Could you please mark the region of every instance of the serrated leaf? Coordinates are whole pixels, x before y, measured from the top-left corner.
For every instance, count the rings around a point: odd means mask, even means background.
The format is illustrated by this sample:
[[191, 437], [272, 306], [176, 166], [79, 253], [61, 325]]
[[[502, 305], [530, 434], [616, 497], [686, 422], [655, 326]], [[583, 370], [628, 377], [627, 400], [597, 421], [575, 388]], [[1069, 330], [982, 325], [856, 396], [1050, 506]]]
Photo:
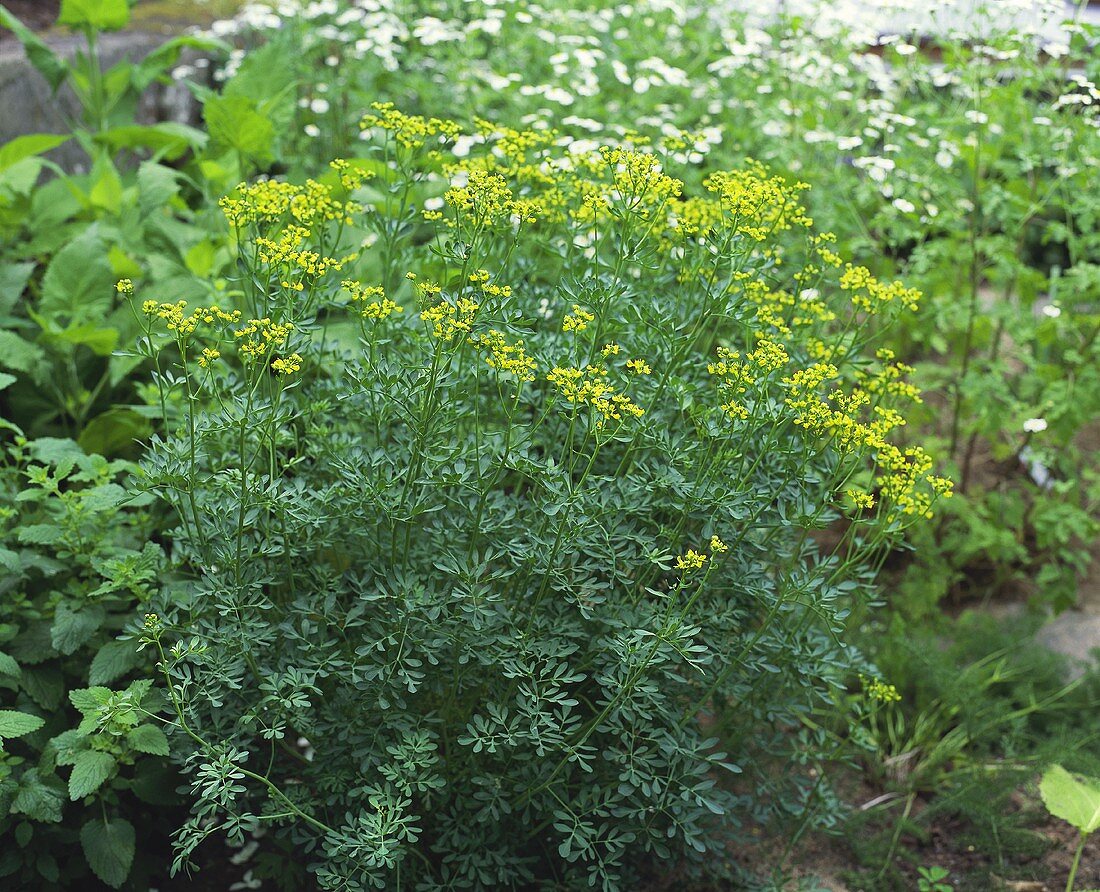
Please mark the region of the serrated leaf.
[[39, 717], [12, 710], [0, 710], [0, 739], [7, 739], [19, 737], [37, 730], [44, 725], [44, 720]]
[[135, 728], [127, 734], [127, 741], [134, 750], [153, 755], [165, 756], [169, 755], [169, 745], [166, 735], [158, 726], [146, 724]]
[[1064, 820], [1085, 834], [1090, 834], [1100, 828], [1100, 780], [1094, 778], [1076, 777], [1059, 765], [1053, 765], [1046, 771], [1040, 784], [1040, 792], [1045, 805], [1051, 814]]
[[18, 537], [21, 542], [28, 544], [50, 545], [55, 544], [62, 538], [63, 532], [60, 528], [52, 524], [31, 524], [19, 528]]
[[32, 819], [45, 822], [60, 822], [62, 815], [62, 809], [65, 801], [64, 788], [60, 780], [52, 775], [40, 776], [37, 769], [30, 769], [24, 773], [20, 779], [19, 786], [10, 808], [12, 813], [23, 814]]
[[121, 818], [106, 820], [96, 818], [85, 824], [80, 831], [81, 843], [89, 865], [100, 880], [114, 888], [119, 888], [125, 881], [132, 865], [135, 849], [135, 830], [129, 822]]
[[21, 675], [21, 671], [18, 661], [8, 654], [0, 651], [0, 675], [5, 675], [11, 677], [17, 678]]
[[273, 122], [258, 111], [254, 102], [241, 96], [215, 97], [208, 100], [204, 107], [204, 117], [213, 144], [220, 149], [234, 149], [243, 156], [263, 164], [272, 161], [275, 130]]
[[89, 641], [105, 620], [106, 614], [103, 608], [97, 605], [82, 608], [74, 611], [63, 604], [57, 608], [54, 622], [51, 628], [51, 640], [54, 647], [63, 655], [69, 655]]
[[110, 641], [98, 650], [89, 667], [89, 683], [93, 685], [103, 685], [111, 682], [123, 675], [136, 665], [138, 656], [135, 643], [130, 641]]
[[108, 753], [92, 750], [87, 750], [78, 754], [74, 762], [68, 785], [70, 798], [76, 801], [94, 792], [111, 776], [117, 764], [115, 758]]
[[61, 319], [72, 320], [102, 320], [110, 309], [115, 293], [115, 277], [107, 259], [107, 247], [93, 225], [58, 251], [48, 265], [42, 281], [42, 294], [38, 312], [53, 323]]
[[84, 689], [77, 689], [69, 691], [69, 698], [74, 707], [84, 715], [96, 714], [100, 708], [108, 702], [112, 694], [111, 689], [101, 686], [95, 686]]

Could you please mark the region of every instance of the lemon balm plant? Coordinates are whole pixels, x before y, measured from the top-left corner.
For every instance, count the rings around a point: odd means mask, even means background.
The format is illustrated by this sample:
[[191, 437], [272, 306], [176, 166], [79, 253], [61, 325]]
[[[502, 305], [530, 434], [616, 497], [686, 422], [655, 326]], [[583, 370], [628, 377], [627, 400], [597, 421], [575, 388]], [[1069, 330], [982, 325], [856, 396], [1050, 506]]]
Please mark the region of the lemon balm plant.
[[[196, 307], [136, 295], [167, 429], [148, 448], [146, 482], [175, 507], [177, 576], [142, 631], [166, 678], [172, 742], [192, 785], [193, 817], [178, 835], [178, 869], [210, 834], [242, 839], [263, 827], [326, 888], [516, 888], [542, 884], [623, 888], [657, 860], [716, 867], [715, 853], [741, 823], [805, 814], [821, 783], [779, 766], [812, 765], [835, 753], [809, 718], [867, 666], [843, 638], [847, 610], [870, 596], [876, 566], [905, 527], [924, 521], [951, 484], [930, 474], [931, 458], [893, 440], [916, 393], [889, 353], [868, 351], [869, 334], [916, 307], [917, 293], [844, 264], [802, 210], [804, 184], [788, 183], [757, 163], [712, 175], [692, 194], [667, 172], [662, 146], [562, 153], [552, 134], [481, 126], [477, 149], [456, 158], [459, 126], [381, 106], [363, 121], [370, 157], [336, 164], [320, 181], [244, 185], [224, 202], [240, 258], [238, 306]], [[841, 533], [835, 548], [820, 549], [814, 532], [833, 524]]]

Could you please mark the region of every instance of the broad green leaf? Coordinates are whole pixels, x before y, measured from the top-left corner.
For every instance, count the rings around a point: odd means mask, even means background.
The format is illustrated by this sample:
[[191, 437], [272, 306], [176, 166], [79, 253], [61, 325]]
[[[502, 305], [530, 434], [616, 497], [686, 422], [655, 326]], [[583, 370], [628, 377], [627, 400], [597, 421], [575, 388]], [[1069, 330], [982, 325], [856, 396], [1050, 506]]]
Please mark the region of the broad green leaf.
[[117, 407], [108, 410], [92, 419], [80, 434], [78, 441], [85, 451], [111, 457], [133, 447], [136, 441], [147, 437], [151, 431], [151, 426], [148, 420], [133, 410], [123, 407]]
[[65, 800], [64, 787], [60, 779], [52, 775], [40, 776], [38, 769], [30, 769], [24, 773], [20, 779], [19, 786], [10, 808], [12, 813], [23, 814], [32, 819], [45, 822], [60, 822], [62, 815], [62, 808]]
[[122, 149], [148, 149], [159, 157], [174, 161], [190, 150], [201, 150], [209, 139], [203, 131], [175, 121], [151, 125], [133, 125], [114, 128], [97, 135], [95, 140], [115, 151]]
[[44, 353], [41, 347], [25, 340], [19, 335], [12, 331], [0, 330], [0, 366], [22, 372], [29, 372], [43, 359]]
[[129, 822], [121, 818], [109, 819], [95, 818], [83, 826], [80, 833], [81, 843], [89, 865], [100, 880], [113, 888], [121, 887], [130, 872], [135, 852], [135, 830]]
[[19, 380], [14, 376], [0, 371], [0, 390], [2, 390]]
[[129, 23], [130, 13], [128, 0], [62, 0], [60, 12], [57, 23], [77, 28], [90, 27], [100, 31], [111, 31], [123, 29]]
[[133, 668], [137, 663], [138, 656], [135, 643], [131, 641], [111, 641], [100, 648], [93, 659], [89, 668], [89, 682], [93, 685], [99, 686], [112, 682]]
[[136, 751], [154, 755], [165, 756], [169, 755], [169, 746], [167, 738], [163, 731], [155, 725], [145, 724], [131, 730], [127, 736], [127, 740], [131, 747]]
[[19, 677], [21, 673], [21, 669], [17, 660], [8, 654], [0, 651], [0, 675], [3, 675], [15, 678]]
[[31, 134], [14, 138], [0, 148], [0, 171], [4, 170], [25, 158], [39, 155], [56, 147], [68, 141], [71, 137], [67, 135], [53, 134]]
[[39, 38], [17, 18], [0, 4], [0, 27], [6, 28], [12, 31], [23, 47], [28, 59], [34, 67], [46, 80], [52, 90], [56, 91], [69, 74], [69, 67]]
[[20, 542], [27, 544], [49, 545], [58, 543], [63, 537], [63, 531], [54, 524], [30, 524], [19, 528], [18, 535]]
[[37, 730], [43, 726], [44, 720], [39, 717], [11, 710], [0, 710], [0, 739], [16, 738]]
[[114, 299], [114, 286], [116, 281], [107, 258], [107, 247], [95, 227], [91, 227], [58, 251], [49, 264], [42, 280], [42, 297], [37, 309], [40, 314], [52, 322], [64, 320], [101, 320], [109, 310]]
[[21, 571], [22, 563], [19, 553], [0, 545], [0, 565], [13, 572]]
[[104, 210], [114, 215], [118, 215], [121, 211], [123, 190], [121, 179], [114, 165], [106, 154], [100, 154], [95, 163], [92, 172], [93, 184], [89, 192], [89, 200], [94, 207]]
[[72, 800], [76, 801], [96, 791], [112, 774], [116, 766], [116, 759], [108, 753], [94, 750], [85, 750], [77, 755], [69, 779], [69, 795]]
[[106, 615], [102, 607], [96, 605], [84, 607], [78, 610], [73, 610], [63, 604], [58, 607], [51, 629], [51, 639], [54, 647], [62, 654], [67, 655], [72, 653], [89, 640], [103, 623]]
[[1086, 835], [1100, 829], [1100, 780], [1094, 778], [1076, 777], [1059, 765], [1053, 765], [1046, 771], [1040, 784], [1040, 792], [1044, 803], [1051, 814], [1066, 821]]
[[139, 191], [139, 208], [143, 217], [163, 208], [178, 194], [180, 187], [177, 172], [170, 168], [148, 160], [140, 165], [137, 176]]
[[95, 686], [85, 689], [77, 689], [69, 691], [69, 698], [74, 707], [86, 716], [96, 714], [100, 708], [108, 702], [112, 693], [109, 688], [101, 686]]
[[233, 97], [213, 97], [204, 105], [204, 115], [212, 142], [217, 148], [236, 150], [242, 157], [264, 164], [272, 161], [275, 130], [272, 121], [257, 111], [256, 105], [252, 100], [234, 95]]
[[[32, 261], [17, 263], [0, 263], [0, 314], [7, 314], [13, 308], [23, 295], [27, 282], [35, 269], [36, 264]], [[8, 332], [0, 332], [0, 334], [10, 334], [15, 337], [14, 333]], [[0, 357], [4, 351], [0, 348]]]

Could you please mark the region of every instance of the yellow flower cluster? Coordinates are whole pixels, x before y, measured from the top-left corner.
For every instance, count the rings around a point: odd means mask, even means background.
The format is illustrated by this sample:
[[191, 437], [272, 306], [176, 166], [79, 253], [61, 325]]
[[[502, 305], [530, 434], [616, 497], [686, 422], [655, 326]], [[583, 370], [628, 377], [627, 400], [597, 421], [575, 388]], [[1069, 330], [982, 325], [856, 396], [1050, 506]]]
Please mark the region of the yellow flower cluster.
[[874, 701], [885, 703], [898, 702], [902, 699], [896, 688], [893, 684], [886, 683], [879, 679], [869, 679], [861, 674], [859, 677], [861, 683], [868, 698]]
[[651, 374], [652, 370], [648, 363], [642, 359], [632, 359], [627, 361], [625, 365], [627, 369], [638, 375], [647, 375]]
[[[235, 196], [222, 198], [219, 204], [230, 225], [239, 228], [255, 223], [268, 224], [280, 221], [289, 214], [299, 225], [309, 228], [322, 223], [332, 221], [350, 223], [353, 217], [362, 211], [362, 206], [355, 202], [335, 198], [333, 187], [311, 179], [300, 185], [266, 178], [252, 184], [242, 184], [237, 187]], [[368, 171], [353, 167], [348, 162], [337, 160], [331, 163], [338, 176], [341, 189], [352, 192], [370, 175]]]
[[471, 338], [471, 343], [478, 348], [487, 351], [486, 363], [492, 368], [514, 376], [521, 382], [535, 381], [536, 362], [525, 352], [523, 340], [518, 341], [514, 344], [508, 344], [503, 333], [495, 329]]
[[500, 285], [491, 281], [491, 274], [486, 270], [480, 269], [475, 272], [469, 274], [469, 280], [474, 286], [479, 288], [483, 293], [493, 297], [504, 298], [510, 297], [512, 293], [511, 287], [507, 285]]
[[728, 552], [729, 548], [718, 536], [715, 535], [710, 538], [710, 547], [712, 554], [719, 554]]
[[116, 292], [120, 294], [131, 295], [134, 293], [134, 288], [132, 280], [128, 278], [124, 278], [119, 280], [116, 284]]
[[630, 211], [642, 207], [661, 204], [679, 196], [684, 184], [679, 180], [662, 173], [660, 159], [650, 153], [603, 146], [599, 150], [604, 163], [612, 170], [612, 195], [619, 197]]
[[513, 214], [517, 212], [517, 204], [504, 176], [476, 167], [469, 170], [466, 185], [448, 190], [444, 196], [445, 201], [460, 213], [472, 218], [475, 224], [492, 225], [502, 220], [510, 220]]
[[142, 311], [147, 316], [164, 320], [167, 329], [176, 333], [178, 337], [185, 338], [191, 335], [200, 324], [212, 325], [219, 322], [231, 324], [236, 324], [240, 318], [240, 311], [224, 312], [216, 305], [208, 307], [198, 307], [187, 313], [187, 301], [180, 300], [173, 304], [147, 300], [142, 303]]
[[467, 298], [460, 298], [454, 305], [445, 299], [434, 305], [422, 310], [420, 315], [423, 320], [431, 325], [434, 336], [444, 341], [450, 341], [458, 334], [469, 334], [477, 311], [481, 305]]
[[[284, 230], [277, 241], [261, 237], [256, 238], [260, 261], [279, 269], [290, 279], [299, 276], [320, 277], [331, 271], [338, 271], [355, 258], [355, 254], [342, 258], [329, 257], [310, 250], [303, 250], [302, 246], [311, 234], [309, 230], [292, 224]], [[291, 281], [282, 280], [283, 287], [293, 290], [301, 291], [304, 287], [301, 280]]]
[[857, 509], [864, 510], [873, 509], [876, 503], [874, 496], [861, 490], [851, 489], [847, 489], [845, 493]]
[[739, 170], [712, 173], [704, 182], [704, 187], [716, 195], [723, 210], [731, 216], [736, 231], [760, 243], [772, 233], [789, 229], [796, 225], [809, 228], [813, 223], [799, 203], [801, 194], [810, 187], [804, 183], [789, 184], [781, 177], [772, 175], [766, 166], [747, 158], [745, 167]]
[[273, 349], [283, 346], [294, 329], [291, 323], [275, 323], [268, 316], [261, 319], [250, 319], [243, 328], [234, 331], [234, 336], [240, 343], [238, 349], [240, 354], [246, 361], [260, 358]]
[[604, 358], [614, 355], [618, 355], [620, 351], [620, 346], [616, 343], [611, 342], [604, 345], [600, 352]]
[[682, 571], [691, 572], [702, 568], [708, 559], [706, 554], [696, 551], [693, 549], [689, 549], [682, 555], [677, 557], [676, 562], [676, 568]]
[[204, 348], [198, 360], [200, 366], [206, 368], [210, 366], [221, 356], [220, 351], [215, 348]]
[[365, 115], [360, 122], [361, 131], [376, 127], [390, 134], [399, 145], [407, 149], [420, 149], [433, 137], [440, 142], [453, 139], [459, 135], [461, 128], [455, 123], [451, 121], [406, 114], [396, 109], [392, 102], [376, 102], [371, 105], [374, 113]]
[[277, 373], [284, 376], [296, 373], [300, 371], [302, 366], [302, 358], [299, 354], [295, 352], [286, 357], [278, 358], [273, 361], [271, 365], [273, 370]]
[[596, 425], [599, 429], [609, 420], [622, 422], [625, 416], [638, 418], [644, 414], [644, 409], [636, 405], [625, 395], [616, 393], [606, 381], [608, 374], [606, 369], [590, 365], [583, 369], [564, 367], [556, 367], [548, 374], [547, 379], [569, 403], [576, 405], [590, 405], [597, 415]]
[[917, 310], [921, 294], [919, 290], [906, 288], [899, 280], [888, 284], [877, 280], [868, 269], [847, 264], [839, 282], [841, 289], [851, 292], [852, 305], [869, 313], [877, 313], [882, 307], [898, 302], [908, 310], [913, 311]]
[[585, 330], [590, 322], [594, 321], [595, 316], [575, 303], [572, 308], [573, 312], [564, 317], [562, 328], [563, 332], [581, 332]]
[[358, 280], [345, 280], [341, 285], [350, 294], [352, 302], [356, 305], [362, 317], [376, 322], [386, 318], [395, 313], [403, 313], [403, 308], [391, 300], [385, 297], [385, 289], [381, 286], [363, 286]]

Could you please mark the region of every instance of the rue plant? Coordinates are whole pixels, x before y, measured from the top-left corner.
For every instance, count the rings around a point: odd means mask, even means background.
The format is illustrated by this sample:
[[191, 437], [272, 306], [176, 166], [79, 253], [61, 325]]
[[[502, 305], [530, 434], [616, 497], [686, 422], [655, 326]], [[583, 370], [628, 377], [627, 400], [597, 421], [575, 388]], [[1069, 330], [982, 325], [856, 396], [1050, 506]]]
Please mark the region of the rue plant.
[[[142, 633], [165, 677], [171, 742], [191, 785], [193, 817], [178, 833], [177, 870], [212, 833], [239, 840], [266, 826], [293, 864], [307, 863], [323, 888], [526, 888], [539, 883], [629, 889], [645, 866], [668, 860], [704, 870], [740, 824], [799, 814], [822, 791], [810, 768], [836, 753], [808, 720], [866, 665], [844, 638], [849, 607], [869, 598], [876, 569], [901, 531], [930, 517], [935, 501], [951, 491], [922, 449], [895, 439], [916, 393], [890, 352], [868, 350], [870, 336], [916, 306], [919, 294], [844, 263], [802, 210], [805, 184], [787, 182], [756, 163], [712, 175], [691, 192], [668, 172], [665, 146], [562, 153], [552, 134], [479, 125], [480, 148], [456, 156], [457, 125], [380, 106], [362, 122], [370, 153], [299, 185], [270, 180], [242, 186], [222, 203], [237, 243], [239, 274], [231, 305], [195, 305], [136, 294], [165, 431], [148, 446], [144, 483], [173, 505], [176, 582], [166, 586]], [[840, 541], [823, 550], [814, 535], [832, 524]]]

